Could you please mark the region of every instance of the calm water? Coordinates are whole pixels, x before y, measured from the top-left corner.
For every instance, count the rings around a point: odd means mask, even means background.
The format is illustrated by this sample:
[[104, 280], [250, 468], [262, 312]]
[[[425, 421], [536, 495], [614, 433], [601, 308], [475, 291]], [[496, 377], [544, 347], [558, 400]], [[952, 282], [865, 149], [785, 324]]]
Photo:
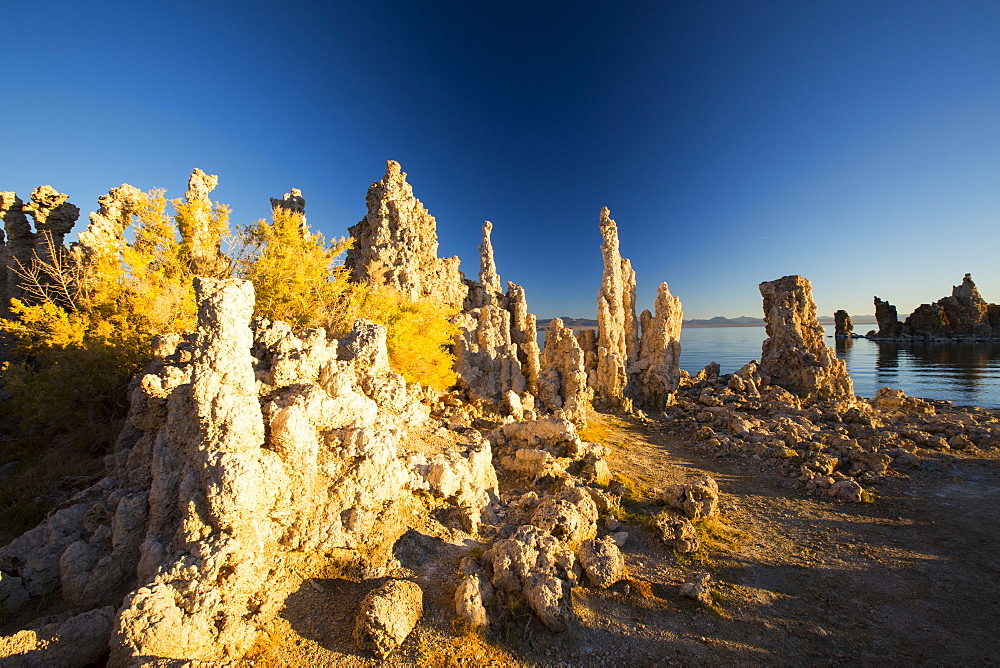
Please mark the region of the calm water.
[[[1000, 343], [922, 343], [906, 344], [878, 343], [862, 339], [834, 340], [832, 326], [826, 328], [827, 344], [835, 348], [838, 356], [846, 361], [857, 394], [872, 398], [880, 387], [887, 386], [902, 390], [909, 396], [950, 400], [958, 404], [1000, 408]], [[722, 373], [731, 373], [752, 359], [760, 359], [761, 345], [766, 336], [764, 327], [731, 327], [727, 328], [683, 328], [681, 338], [681, 367], [693, 374], [712, 361], [720, 363]]]

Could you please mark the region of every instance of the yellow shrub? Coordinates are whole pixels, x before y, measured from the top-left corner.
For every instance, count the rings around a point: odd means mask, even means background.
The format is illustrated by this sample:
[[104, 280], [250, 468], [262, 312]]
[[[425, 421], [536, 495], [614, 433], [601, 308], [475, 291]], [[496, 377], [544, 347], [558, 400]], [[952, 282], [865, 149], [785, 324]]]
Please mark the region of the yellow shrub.
[[338, 257], [350, 247], [350, 239], [341, 238], [327, 244], [322, 234], [309, 232], [302, 215], [276, 207], [270, 223], [261, 219], [238, 231], [238, 251], [235, 259], [236, 275], [253, 282], [256, 296], [255, 316], [288, 322], [294, 329], [315, 326], [326, 319], [328, 305], [339, 301], [341, 296], [348, 288], [347, 272], [338, 261]]
[[346, 332], [356, 318], [366, 318], [387, 327], [388, 351], [392, 368], [411, 382], [417, 382], [441, 390], [451, 387], [458, 381], [453, 368], [455, 359], [451, 351], [451, 344], [458, 329], [451, 321], [457, 313], [428, 301], [413, 300], [388, 287], [355, 285], [342, 294], [338, 302], [332, 306], [326, 324], [330, 332], [338, 336]]

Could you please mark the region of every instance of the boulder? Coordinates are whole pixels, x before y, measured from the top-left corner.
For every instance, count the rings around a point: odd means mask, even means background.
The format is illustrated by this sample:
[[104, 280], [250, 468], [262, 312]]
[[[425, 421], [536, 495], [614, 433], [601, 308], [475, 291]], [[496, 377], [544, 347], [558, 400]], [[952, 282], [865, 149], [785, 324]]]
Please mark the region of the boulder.
[[423, 592], [419, 585], [411, 581], [393, 579], [368, 593], [362, 601], [357, 615], [354, 630], [355, 640], [361, 648], [371, 650], [379, 660], [384, 660], [403, 643], [423, 615]]
[[592, 585], [601, 589], [609, 587], [622, 579], [625, 566], [624, 558], [613, 536], [607, 536], [600, 539], [590, 539], [583, 542], [580, 549], [579, 558], [582, 567]]

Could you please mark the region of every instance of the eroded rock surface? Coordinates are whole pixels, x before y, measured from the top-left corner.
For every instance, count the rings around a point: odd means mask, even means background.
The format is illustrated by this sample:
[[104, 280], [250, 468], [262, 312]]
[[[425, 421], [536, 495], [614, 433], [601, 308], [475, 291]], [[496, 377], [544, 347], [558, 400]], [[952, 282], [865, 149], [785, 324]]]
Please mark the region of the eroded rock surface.
[[823, 328], [818, 323], [811, 285], [807, 279], [795, 275], [760, 284], [766, 328], [769, 338], [764, 341], [759, 374], [768, 378], [770, 384], [781, 386], [801, 398], [807, 403], [817, 401], [854, 401], [853, 383], [847, 372], [846, 363], [836, 357], [835, 352], [823, 343]]
[[853, 324], [849, 314], [844, 310], [839, 310], [834, 313], [835, 325], [835, 338], [847, 338], [853, 334]]
[[437, 258], [438, 245], [435, 220], [415, 196], [398, 162], [388, 161], [384, 177], [370, 186], [367, 196], [368, 215], [348, 230], [356, 243], [347, 253], [345, 263], [356, 280], [395, 288], [412, 299], [429, 298], [455, 310], [462, 309], [468, 290], [462, 280], [457, 257]]
[[380, 660], [384, 660], [403, 643], [423, 614], [423, 593], [419, 585], [411, 581], [393, 579], [368, 594], [362, 602], [358, 613], [354, 632], [356, 640], [362, 648], [370, 649]]

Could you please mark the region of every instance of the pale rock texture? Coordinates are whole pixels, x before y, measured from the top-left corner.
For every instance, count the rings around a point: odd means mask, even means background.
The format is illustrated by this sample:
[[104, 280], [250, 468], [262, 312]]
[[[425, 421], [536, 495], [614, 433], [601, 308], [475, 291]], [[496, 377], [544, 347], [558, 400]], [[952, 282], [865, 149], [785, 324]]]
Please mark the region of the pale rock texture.
[[522, 525], [510, 538], [497, 541], [483, 557], [489, 559], [493, 571], [492, 582], [493, 586], [510, 594], [522, 596], [541, 621], [551, 630], [557, 632], [565, 631], [575, 617], [572, 608], [572, 587], [579, 582], [579, 566], [572, 550], [561, 541], [542, 529], [531, 525]]
[[811, 285], [808, 280], [800, 276], [794, 275], [760, 284], [768, 338], [763, 343], [759, 374], [769, 379], [769, 384], [778, 385], [801, 398], [806, 404], [818, 401], [854, 401], [853, 385], [844, 361], [838, 359], [832, 349], [825, 345], [823, 329], [818, 323]]
[[[80, 209], [76, 206], [68, 202], [68, 195], [60, 193], [50, 186], [44, 185], [35, 189], [30, 196], [30, 202], [23, 207], [24, 212], [28, 213], [34, 218], [36, 233], [41, 237], [49, 236], [55, 248], [62, 248], [65, 235], [71, 231], [76, 221], [79, 217]], [[39, 246], [39, 256], [45, 247], [43, 242]]]
[[510, 390], [519, 395], [527, 391], [527, 386], [520, 364], [517, 347], [510, 339], [511, 329], [510, 313], [500, 305], [494, 303], [463, 313], [457, 320], [460, 331], [456, 336], [454, 350], [456, 358], [455, 369], [459, 379], [459, 387], [465, 391], [471, 400], [484, 402], [496, 408], [502, 407], [504, 394]]
[[662, 492], [662, 499], [666, 505], [685, 514], [688, 518], [695, 521], [708, 518], [718, 514], [719, 494], [719, 486], [711, 476], [706, 476], [691, 483], [668, 485]]
[[423, 614], [423, 592], [419, 585], [411, 581], [393, 579], [371, 592], [362, 600], [356, 620], [354, 635], [360, 647], [371, 650], [379, 660], [384, 660], [403, 643]]
[[512, 415], [517, 419], [522, 418], [525, 405], [533, 405], [539, 374], [539, 351], [535, 335], [536, 317], [529, 313], [523, 288], [509, 282], [507, 295], [502, 293], [494, 259], [491, 239], [492, 223], [485, 221], [480, 249], [480, 282], [466, 281], [469, 291], [465, 303], [465, 311], [456, 319], [460, 332], [455, 338], [456, 371], [459, 386], [470, 400], [482, 403], [487, 409]]
[[585, 426], [587, 410], [590, 405], [592, 394], [587, 382], [587, 375], [584, 365], [584, 355], [571, 329], [564, 326], [562, 319], [554, 318], [550, 323], [545, 336], [545, 345], [541, 352], [540, 365], [541, 370], [538, 381], [538, 397], [544, 407], [552, 412], [561, 411], [561, 414], [578, 425]]
[[435, 220], [415, 196], [397, 162], [388, 160], [385, 176], [369, 188], [367, 196], [367, 216], [348, 230], [356, 243], [347, 253], [345, 264], [357, 281], [391, 286], [412, 299], [431, 298], [450, 308], [461, 309], [469, 290], [462, 280], [457, 257], [437, 258], [438, 245]]
[[596, 538], [598, 512], [597, 507], [591, 496], [582, 486], [575, 484], [567, 484], [560, 492], [543, 500], [537, 508], [531, 519], [531, 524], [543, 530], [566, 543], [572, 549], [577, 549], [586, 540]]
[[691, 574], [680, 587], [680, 594], [685, 597], [695, 600], [704, 605], [710, 605], [712, 602], [710, 582], [711, 580], [711, 574], [704, 572]]
[[663, 512], [655, 517], [655, 523], [665, 544], [680, 553], [689, 553], [696, 552], [699, 548], [699, 541], [693, 523], [686, 517], [681, 517], [669, 512]]
[[517, 346], [518, 357], [528, 390], [533, 394], [538, 395], [538, 381], [540, 373], [540, 351], [537, 339], [537, 331], [536, 316], [528, 312], [527, 303], [524, 288], [509, 281], [506, 295], [507, 309], [511, 314], [511, 342]]
[[385, 328], [361, 319], [341, 341], [328, 340], [323, 330], [292, 331], [286, 323], [250, 320], [254, 294], [249, 282], [197, 279], [198, 331], [184, 337], [163, 337], [154, 342], [154, 358], [131, 383], [132, 406], [114, 452], [107, 458], [108, 477], [78, 495], [38, 526], [0, 550], [0, 597], [13, 608], [60, 590], [65, 603], [81, 609], [111, 605], [119, 609], [101, 645], [111, 648], [110, 666], [170, 661], [230, 662], [239, 659], [312, 567], [378, 575], [393, 563], [392, 546], [406, 530], [406, 517], [426, 507], [426, 498], [461, 509], [472, 530], [497, 494], [490, 443], [472, 438], [463, 449], [406, 451], [400, 448], [407, 426], [428, 420], [429, 409], [415, 400], [419, 393], [388, 367]]
[[595, 397], [602, 403], [614, 408], [624, 408], [628, 403], [624, 392], [628, 384], [630, 370], [636, 359], [638, 351], [638, 332], [635, 314], [635, 274], [629, 261], [621, 257], [616, 223], [610, 216], [610, 211], [605, 206], [600, 213], [600, 229], [603, 239], [601, 247], [604, 265], [603, 278], [598, 297], [598, 353], [595, 389]]
[[613, 585], [623, 578], [625, 566], [624, 558], [612, 535], [599, 539], [591, 539], [584, 541], [580, 548], [579, 557], [583, 569], [592, 585], [600, 589], [604, 589]]
[[490, 221], [485, 221], [482, 231], [482, 240], [479, 246], [480, 258], [479, 280], [486, 292], [493, 294], [497, 294], [501, 292], [500, 280], [495, 263], [491, 239], [491, 234], [493, 226]]
[[584, 356], [584, 365], [587, 375], [587, 384], [589, 389], [593, 392], [596, 388], [597, 378], [598, 354], [598, 330], [594, 329], [583, 329], [573, 331]]
[[134, 216], [147, 201], [147, 195], [129, 184], [123, 184], [98, 198], [99, 207], [98, 211], [89, 213], [90, 224], [78, 234], [78, 242], [75, 249], [87, 259], [116, 253], [125, 231]]
[[655, 304], [655, 316], [644, 310], [640, 318], [642, 332], [639, 355], [635, 364], [632, 393], [641, 407], [661, 410], [671, 402], [680, 382], [680, 339], [683, 316], [680, 299], [671, 295], [666, 283], [660, 283]]
[[272, 209], [282, 209], [291, 213], [300, 214], [304, 216], [306, 203], [304, 198], [300, 189], [292, 188], [289, 193], [285, 193], [282, 198], [270, 198], [270, 201]]
[[853, 324], [849, 314], [844, 310], [839, 310], [834, 313], [835, 325], [835, 338], [847, 338], [853, 334]]
[[462, 578], [456, 590], [455, 597], [456, 613], [457, 617], [470, 627], [483, 627], [489, 624], [487, 606], [493, 598], [493, 588], [481, 566], [472, 557], [463, 557], [459, 567], [459, 572]]

